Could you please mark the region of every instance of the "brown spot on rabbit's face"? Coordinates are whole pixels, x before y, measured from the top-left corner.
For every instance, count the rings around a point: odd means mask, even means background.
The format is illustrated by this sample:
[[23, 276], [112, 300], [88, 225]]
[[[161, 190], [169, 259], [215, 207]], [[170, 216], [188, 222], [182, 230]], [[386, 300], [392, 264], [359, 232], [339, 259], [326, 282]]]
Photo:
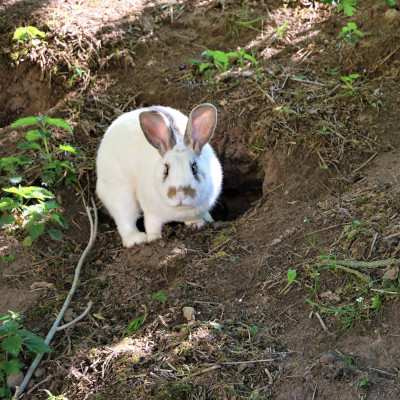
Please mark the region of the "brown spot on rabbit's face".
[[176, 196], [177, 191], [176, 187], [172, 186], [170, 187], [169, 188], [167, 194], [168, 198], [172, 199], [173, 198]]
[[190, 186], [185, 186], [180, 188], [180, 190], [182, 190], [185, 195], [192, 198], [195, 198], [196, 192], [196, 190]]
[[196, 194], [196, 190], [190, 186], [181, 186], [177, 188], [173, 186], [170, 186], [168, 190], [167, 195], [170, 199], [174, 198], [179, 193], [177, 192], [182, 192], [184, 195], [193, 199], [195, 198]]

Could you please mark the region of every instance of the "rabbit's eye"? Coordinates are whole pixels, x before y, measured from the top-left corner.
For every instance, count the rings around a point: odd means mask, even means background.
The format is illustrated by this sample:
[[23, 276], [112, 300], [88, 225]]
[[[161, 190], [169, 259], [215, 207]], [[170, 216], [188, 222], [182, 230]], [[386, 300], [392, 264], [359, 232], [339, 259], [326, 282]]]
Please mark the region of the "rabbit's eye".
[[194, 177], [196, 178], [198, 175], [198, 167], [196, 162], [193, 162], [191, 165], [191, 169]]
[[169, 164], [165, 163], [164, 166], [163, 178], [164, 180], [168, 177], [169, 171]]

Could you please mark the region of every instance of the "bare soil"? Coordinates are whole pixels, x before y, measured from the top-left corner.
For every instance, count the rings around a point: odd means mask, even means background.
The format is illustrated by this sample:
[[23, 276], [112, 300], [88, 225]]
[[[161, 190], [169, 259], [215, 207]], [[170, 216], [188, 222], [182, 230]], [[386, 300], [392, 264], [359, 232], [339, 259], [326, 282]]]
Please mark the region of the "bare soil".
[[[25, 397], [31, 399], [47, 399], [44, 388], [70, 399], [279, 399], [365, 399], [394, 400], [400, 398], [398, 340], [400, 335], [398, 295], [385, 296], [380, 311], [355, 314], [349, 323], [310, 304], [307, 300], [337, 307], [364, 301], [371, 294], [351, 273], [320, 271], [318, 290], [315, 266], [321, 255], [335, 255], [339, 258], [368, 261], [399, 257], [400, 140], [398, 106], [400, 55], [398, 48], [400, 13], [374, 1], [363, 2], [354, 19], [367, 36], [353, 46], [337, 38], [345, 18], [322, 3], [265, 1], [101, 1], [4, 1], [0, 6], [0, 41], [4, 50], [0, 58], [0, 156], [12, 154], [21, 134], [7, 127], [16, 117], [37, 113], [66, 117], [75, 126], [74, 141], [87, 155], [80, 165], [81, 195], [64, 188], [57, 195], [71, 224], [62, 244], [42, 240], [27, 250], [12, 236], [0, 233], [0, 256], [15, 255], [14, 261], [0, 264], [0, 313], [10, 310], [24, 312], [29, 329], [45, 335], [71, 284], [75, 265], [88, 239], [89, 230], [80, 195], [93, 196], [95, 150], [106, 127], [118, 114], [142, 105], [165, 104], [187, 112], [196, 104], [207, 100], [218, 107], [220, 119], [213, 145], [224, 165], [225, 181], [222, 199], [213, 213], [218, 222], [196, 232], [175, 224], [167, 227], [160, 242], [127, 250], [122, 248], [112, 220], [100, 209], [99, 235], [89, 261], [84, 267], [79, 288], [69, 312], [69, 320], [80, 314], [90, 300], [95, 303], [89, 317], [56, 336], [53, 353], [45, 357], [31, 387], [49, 377]], [[260, 71], [247, 77], [236, 67], [237, 76], [223, 77], [217, 74], [211, 82], [195, 73], [189, 60], [200, 59], [204, 49], [233, 50], [240, 46], [256, 53]], [[52, 32], [42, 58], [32, 57], [15, 66], [10, 61], [12, 31], [25, 23]], [[341, 75], [360, 73], [351, 95], [342, 86]], [[136, 332], [126, 332], [131, 320], [144, 316], [144, 323]], [[181, 313], [184, 306], [194, 307], [196, 319], [188, 323]], [[297, 269], [296, 282], [286, 289], [288, 269]], [[87, 72], [71, 84], [75, 64]], [[352, 234], [353, 221], [362, 221], [365, 227]], [[161, 302], [153, 294], [163, 291], [168, 297]], [[381, 271], [371, 273], [374, 279], [381, 279]], [[277, 33], [286, 22], [287, 28], [282, 36]]]

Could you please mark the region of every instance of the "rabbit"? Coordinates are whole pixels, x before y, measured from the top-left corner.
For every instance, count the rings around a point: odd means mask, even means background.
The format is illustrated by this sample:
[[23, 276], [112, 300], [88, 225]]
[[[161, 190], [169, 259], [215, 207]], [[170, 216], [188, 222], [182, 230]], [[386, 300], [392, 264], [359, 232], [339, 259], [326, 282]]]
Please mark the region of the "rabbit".
[[[212, 104], [204, 103], [195, 107], [188, 117], [179, 111], [169, 107], [157, 106], [142, 108], [122, 114], [108, 127], [97, 152], [96, 165], [97, 172], [96, 193], [115, 221], [124, 247], [129, 247], [161, 238], [163, 224], [173, 221], [183, 222], [187, 225], [199, 228], [209, 222], [214, 222], [209, 212], [215, 204], [222, 190], [223, 173], [221, 165], [209, 142], [217, 125], [217, 110]], [[142, 212], [144, 216], [145, 233], [139, 231], [135, 225]]]

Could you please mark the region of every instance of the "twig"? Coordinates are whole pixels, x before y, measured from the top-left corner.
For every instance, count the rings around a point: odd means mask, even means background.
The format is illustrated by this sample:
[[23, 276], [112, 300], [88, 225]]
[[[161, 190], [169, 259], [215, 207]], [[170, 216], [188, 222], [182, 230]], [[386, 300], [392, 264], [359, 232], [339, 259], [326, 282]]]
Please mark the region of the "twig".
[[34, 392], [37, 388], [45, 383], [50, 380], [53, 376], [50, 375], [48, 376], [36, 384], [28, 391], [27, 392], [28, 395]]
[[355, 269], [349, 268], [351, 267], [344, 266], [338, 263], [338, 264], [335, 265], [335, 268], [354, 275], [356, 276], [361, 280], [367, 283], [370, 281], [370, 277], [362, 273]]
[[317, 318], [319, 322], [321, 325], [321, 326], [325, 332], [330, 333], [327, 327], [322, 318], [318, 312], [313, 312], [313, 313]]
[[261, 360], [257, 360], [239, 361], [235, 361], [225, 362], [219, 363], [222, 365], [240, 365], [258, 363], [264, 363], [273, 362], [277, 360], [275, 359], [259, 359]]
[[221, 365], [217, 364], [212, 366], [196, 372], [190, 375], [190, 378], [204, 374], [221, 368]]
[[370, 250], [368, 256], [369, 259], [371, 257], [374, 250], [375, 246], [378, 236], [378, 232], [375, 232], [371, 245]]
[[[90, 209], [86, 204], [85, 206], [90, 225], [90, 237], [88, 243], [81, 256], [76, 267], [73, 282], [71, 288], [57, 317], [49, 331], [45, 339], [45, 343], [49, 345], [54, 336], [65, 313], [77, 288], [79, 281], [79, 277], [82, 266], [87, 256], [94, 244], [97, 234], [98, 220], [97, 209], [94, 201], [92, 197], [91, 201], [94, 215], [94, 221]], [[19, 399], [27, 387], [34, 372], [38, 366], [44, 354], [45, 353], [39, 353], [35, 358], [28, 370], [20, 386], [17, 388], [13, 399]]]
[[266, 368], [265, 366], [264, 371], [267, 375], [268, 377], [268, 384], [271, 385], [272, 385], [274, 381], [273, 378], [272, 374], [271, 373], [268, 368]]
[[334, 260], [336, 259], [328, 260], [322, 260], [320, 265], [339, 265], [352, 268], [361, 268], [370, 269], [387, 267], [387, 266], [400, 264], [400, 259], [392, 258], [382, 260], [368, 261], [346, 260]]
[[347, 225], [349, 224], [347, 223], [341, 223], [343, 224], [338, 224], [327, 227], [314, 231], [307, 233], [303, 236], [306, 237], [315, 234], [323, 232], [330, 230]]
[[94, 302], [90, 301], [89, 302], [86, 309], [85, 309], [83, 313], [82, 313], [77, 317], [73, 320], [57, 328], [57, 331], [60, 331], [72, 326], [81, 320], [88, 314], [90, 310], [93, 305], [93, 303]]
[[315, 81], [308, 80], [304, 79], [294, 78], [295, 77], [290, 77], [290, 80], [293, 81], [301, 83], [314, 85], [319, 86], [325, 87], [326, 85], [322, 83]]
[[373, 155], [362, 164], [353, 171], [352, 174], [353, 175], [355, 174], [368, 165], [378, 154], [379, 153], [374, 153]]
[[316, 395], [318, 386], [316, 383], [312, 398], [312, 400], [315, 400]]

